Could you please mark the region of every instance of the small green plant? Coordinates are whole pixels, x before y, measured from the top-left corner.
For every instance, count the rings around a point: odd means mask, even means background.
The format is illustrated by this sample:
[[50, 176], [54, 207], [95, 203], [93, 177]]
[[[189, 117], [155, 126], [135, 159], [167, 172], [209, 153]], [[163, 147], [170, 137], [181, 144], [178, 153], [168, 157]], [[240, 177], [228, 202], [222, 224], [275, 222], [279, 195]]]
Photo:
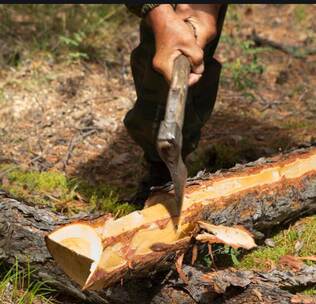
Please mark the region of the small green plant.
[[234, 266], [238, 266], [240, 263], [238, 259], [238, 257], [240, 253], [238, 250], [239, 249], [237, 249], [230, 247], [230, 249], [229, 253]]
[[65, 5], [55, 4], [10, 4], [8, 5], [0, 5], [0, 40], [4, 40], [10, 51], [5, 54], [5, 59], [0, 53], [0, 61], [5, 64], [17, 66], [19, 64], [30, 58], [48, 58], [60, 60], [68, 59], [71, 60], [108, 60], [110, 55], [114, 56], [112, 49], [121, 44], [122, 36], [117, 34], [118, 30], [124, 24], [130, 25], [137, 22], [137, 18], [131, 14], [123, 4], [91, 4], [87, 5], [77, 4], [69, 4]]
[[50, 295], [54, 290], [46, 285], [49, 282], [36, 281], [32, 281], [31, 278], [33, 271], [28, 263], [26, 269], [21, 269], [19, 266], [18, 260], [16, 260], [14, 265], [10, 269], [6, 270], [5, 266], [1, 266], [1, 273], [5, 273], [2, 275], [0, 275], [0, 303], [27, 304], [39, 303], [48, 304], [57, 303], [51, 299]]
[[263, 66], [258, 58], [258, 54], [266, 50], [266, 48], [259, 48], [254, 46], [254, 42], [250, 40], [246, 40], [244, 41], [240, 41], [239, 45], [244, 55], [242, 58], [236, 58], [233, 62], [229, 62], [223, 65], [228, 71], [227, 73], [232, 80], [235, 88], [241, 91], [243, 90], [255, 88], [256, 84], [254, 79], [256, 75], [262, 74], [264, 70]]
[[59, 38], [61, 43], [65, 44], [69, 49], [69, 55], [70, 59], [74, 60], [81, 59], [89, 59], [89, 55], [86, 53], [79, 50], [83, 48], [83, 47], [86, 36], [85, 32], [79, 31], [68, 37], [61, 35]]

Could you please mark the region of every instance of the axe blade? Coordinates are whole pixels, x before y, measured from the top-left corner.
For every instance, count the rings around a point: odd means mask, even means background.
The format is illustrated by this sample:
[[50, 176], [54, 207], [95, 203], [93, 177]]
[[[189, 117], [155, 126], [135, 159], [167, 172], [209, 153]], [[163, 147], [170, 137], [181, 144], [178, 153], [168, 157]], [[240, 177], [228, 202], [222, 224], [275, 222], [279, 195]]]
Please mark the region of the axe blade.
[[179, 217], [181, 213], [184, 194], [184, 190], [187, 178], [187, 169], [183, 161], [181, 152], [182, 148], [182, 135], [180, 129], [175, 122], [171, 124], [164, 121], [161, 123], [159, 135], [157, 142], [157, 146], [159, 154], [162, 159], [165, 163], [168, 168], [174, 185], [175, 197], [176, 206], [174, 214], [177, 217]]
[[169, 170], [174, 185], [175, 193], [176, 208], [175, 215], [179, 217], [181, 212], [184, 194], [184, 190], [187, 177], [187, 169], [182, 158], [182, 131], [188, 87], [188, 82], [190, 71], [190, 63], [187, 57], [182, 54], [175, 59], [171, 83], [168, 96], [167, 101], [164, 119], [161, 123], [160, 126], [157, 139], [157, 149], [160, 156], [167, 166]]

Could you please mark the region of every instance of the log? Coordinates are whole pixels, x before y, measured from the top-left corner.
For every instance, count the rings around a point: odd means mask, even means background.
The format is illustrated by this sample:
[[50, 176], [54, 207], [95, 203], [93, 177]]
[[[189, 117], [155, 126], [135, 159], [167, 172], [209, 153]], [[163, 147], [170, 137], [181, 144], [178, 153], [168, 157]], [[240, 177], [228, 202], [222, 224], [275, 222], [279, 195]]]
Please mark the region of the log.
[[[219, 172], [213, 175], [201, 176], [186, 187], [182, 211], [179, 219], [175, 215], [173, 191], [161, 191], [152, 195], [148, 201], [148, 207], [140, 211], [136, 211], [124, 217], [117, 219], [107, 218], [90, 221], [77, 221], [63, 226], [46, 235], [46, 244], [50, 252], [61, 269], [84, 289], [99, 290], [132, 277], [143, 276], [159, 269], [169, 268], [177, 256], [187, 250], [198, 229], [198, 221], [202, 220], [213, 224], [242, 225], [247, 228], [258, 238], [262, 238], [265, 231], [303, 215], [315, 212], [316, 208], [316, 148], [312, 147], [308, 149], [301, 149], [285, 155], [281, 155], [268, 159], [260, 159], [256, 162], [242, 166], [237, 166], [226, 172]], [[174, 225], [179, 222], [179, 226]]]
[[[189, 279], [186, 284], [178, 277], [170, 278], [164, 285], [163, 289], [152, 299], [153, 303], [195, 303], [205, 304], [212, 303], [239, 304], [248, 303], [246, 304], [259, 303], [290, 303], [294, 296], [290, 291], [304, 287], [315, 286], [316, 282], [316, 266], [304, 266], [298, 271], [288, 270], [280, 270], [276, 269], [266, 272], [243, 270], [238, 270], [231, 268], [214, 272], [208, 272], [207, 269], [198, 269], [188, 265], [182, 269]], [[316, 297], [308, 299], [316, 300]]]
[[[83, 293], [78, 286], [67, 277], [55, 264], [46, 248], [44, 238], [46, 234], [60, 226], [65, 224], [74, 219], [70, 219], [54, 213], [49, 210], [29, 205], [27, 203], [18, 201], [12, 198], [6, 193], [0, 190], [0, 260], [4, 261], [8, 264], [14, 264], [17, 260], [20, 267], [27, 269], [29, 264], [34, 271], [33, 275], [34, 279], [38, 279], [49, 283], [56, 290], [71, 296], [82, 301], [99, 304], [105, 304], [109, 303], [106, 298], [94, 292], [87, 291]], [[81, 215], [82, 220], [87, 218]]]
[[[142, 303], [159, 304], [182, 303], [192, 304], [201, 303], [209, 303], [210, 299], [220, 299], [219, 303], [225, 303], [229, 304], [244, 303], [246, 298], [248, 304], [257, 303], [254, 299], [252, 303], [250, 299], [260, 292], [264, 298], [269, 297], [290, 299], [294, 296], [280, 288], [284, 288], [305, 286], [309, 283], [316, 283], [316, 267], [307, 267], [296, 273], [290, 272], [274, 271], [269, 273], [248, 271], [236, 272], [230, 269], [217, 272], [216, 277], [207, 270], [202, 271], [189, 265], [184, 265], [183, 270], [189, 279], [188, 284], [184, 284], [174, 271], [168, 272], [167, 277], [164, 273], [161, 277], [155, 276], [150, 278], [133, 280], [130, 284], [118, 284], [101, 292], [87, 291], [81, 291], [78, 285], [72, 281], [58, 268], [45, 247], [44, 237], [47, 233], [72, 220], [45, 209], [35, 207], [8, 197], [5, 193], [0, 191], [0, 248], [1, 260], [13, 264], [17, 258], [20, 266], [26, 268], [29, 262], [33, 271], [34, 278], [46, 281], [58, 291], [64, 294], [69, 295], [83, 303], [103, 304], [108, 303], [129, 304]], [[232, 291], [226, 292], [234, 283], [235, 295], [231, 296]], [[219, 288], [215, 290], [214, 286], [224, 286], [225, 290]], [[255, 284], [251, 282], [259, 279], [261, 284]], [[274, 284], [268, 286], [264, 285], [267, 281]], [[288, 303], [284, 299], [279, 303]], [[244, 288], [241, 290], [237, 287]]]

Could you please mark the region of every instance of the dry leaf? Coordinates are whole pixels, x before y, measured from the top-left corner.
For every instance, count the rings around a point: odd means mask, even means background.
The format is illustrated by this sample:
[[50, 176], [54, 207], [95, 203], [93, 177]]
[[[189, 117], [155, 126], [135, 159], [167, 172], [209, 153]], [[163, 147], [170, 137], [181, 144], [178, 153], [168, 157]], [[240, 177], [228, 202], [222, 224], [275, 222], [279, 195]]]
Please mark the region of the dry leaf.
[[296, 304], [316, 304], [316, 298], [315, 296], [299, 295], [294, 295], [291, 299], [291, 303]]
[[195, 237], [203, 242], [216, 243], [221, 243], [226, 244], [234, 248], [242, 248], [249, 249], [253, 248], [257, 246], [250, 232], [245, 229], [245, 228], [241, 226], [229, 227], [221, 225], [214, 225], [200, 221], [198, 222], [200, 227], [204, 229], [213, 234], [213, 235], [206, 233], [201, 234]]
[[179, 276], [184, 283], [187, 284], [188, 284], [188, 279], [182, 268], [183, 258], [184, 258], [184, 254], [182, 253], [178, 258], [175, 264], [177, 272], [178, 272]]
[[197, 258], [198, 254], [198, 248], [196, 244], [195, 244], [192, 249], [192, 253], [191, 264], [193, 265], [195, 262]]
[[214, 243], [222, 243], [224, 242], [220, 239], [219, 239], [215, 236], [209, 233], [204, 232], [204, 233], [199, 234], [196, 236], [196, 240], [200, 241], [200, 242], [213, 244]]
[[298, 257], [287, 255], [283, 256], [279, 259], [279, 265], [283, 267], [289, 267], [295, 271], [297, 271], [301, 270], [304, 265], [304, 264]]
[[301, 249], [302, 249], [304, 245], [304, 241], [299, 240], [295, 243], [294, 250], [295, 248], [295, 253], [298, 254]]

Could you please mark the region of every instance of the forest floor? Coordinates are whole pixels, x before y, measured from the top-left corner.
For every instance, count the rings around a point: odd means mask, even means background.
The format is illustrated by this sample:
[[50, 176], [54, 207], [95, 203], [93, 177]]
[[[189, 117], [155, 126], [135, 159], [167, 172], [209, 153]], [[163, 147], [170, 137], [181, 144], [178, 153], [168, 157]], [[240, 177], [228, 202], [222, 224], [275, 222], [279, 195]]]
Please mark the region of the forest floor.
[[[10, 17], [7, 26], [0, 36], [0, 187], [17, 197], [36, 203], [48, 205], [60, 212], [90, 211], [96, 209], [113, 212], [121, 216], [134, 208], [121, 203], [131, 197], [146, 170], [141, 150], [128, 135], [123, 124], [124, 115], [132, 107], [136, 97], [129, 65], [129, 57], [132, 50], [138, 43], [138, 19], [124, 12], [125, 8], [109, 11], [98, 24], [99, 28], [88, 31], [67, 28], [69, 16], [61, 10], [56, 16], [65, 22], [67, 31], [59, 33], [55, 45], [46, 37], [49, 47], [31, 45], [32, 35], [40, 42], [42, 38], [38, 35], [41, 24], [36, 24], [30, 12], [11, 6], [10, 10], [0, 7], [0, 14]], [[202, 136], [197, 150], [188, 157], [189, 175], [194, 176], [199, 170], [214, 171], [279, 153], [316, 141], [316, 30], [316, 5], [230, 5], [220, 42], [215, 56], [223, 65], [220, 87], [214, 112], [202, 131]], [[315, 240], [316, 226], [313, 218], [309, 228]], [[112, 22], [116, 14], [122, 15], [119, 22]], [[316, 255], [313, 245], [307, 255]], [[12, 15], [15, 8], [19, 14]]]

